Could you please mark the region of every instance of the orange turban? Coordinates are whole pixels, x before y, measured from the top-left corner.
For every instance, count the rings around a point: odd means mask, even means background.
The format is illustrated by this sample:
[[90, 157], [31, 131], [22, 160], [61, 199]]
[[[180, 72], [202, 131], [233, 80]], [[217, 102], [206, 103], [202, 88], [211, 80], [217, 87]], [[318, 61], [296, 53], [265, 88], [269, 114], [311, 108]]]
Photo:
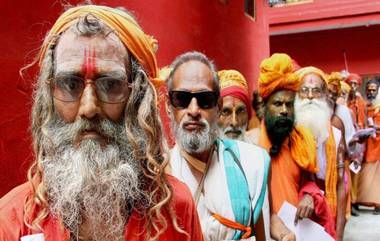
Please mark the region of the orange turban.
[[342, 83], [343, 77], [340, 72], [332, 72], [331, 74], [327, 76], [327, 81], [329, 85], [333, 85], [338, 87], [338, 94], [340, 94], [342, 90], [341, 81]]
[[309, 66], [300, 69], [295, 72], [298, 76], [301, 82], [306, 75], [311, 74], [315, 74], [321, 77], [323, 81], [324, 81], [326, 85], [328, 84], [327, 75], [320, 69], [313, 66]]
[[349, 93], [351, 90], [351, 88], [346, 82], [342, 81], [340, 83], [342, 92]]
[[124, 11], [110, 7], [94, 5], [85, 5], [68, 9], [68, 10], [59, 17], [51, 29], [42, 46], [38, 56], [40, 67], [47, 50], [47, 49], [56, 44], [56, 36], [62, 33], [75, 24], [80, 17], [90, 14], [101, 20], [109, 27], [116, 32], [117, 35], [125, 46], [143, 67], [147, 73], [148, 77], [156, 86], [160, 84], [156, 78], [158, 73], [157, 63], [155, 53], [155, 48], [157, 48], [157, 42], [153, 37], [146, 35], [134, 19]]
[[348, 83], [352, 81], [353, 81], [357, 80], [355, 81], [359, 84], [357, 85], [361, 85], [362, 81], [362, 79], [358, 74], [353, 73], [349, 74], [349, 75], [345, 81]]
[[263, 60], [260, 65], [260, 71], [258, 85], [258, 90], [260, 95], [265, 99], [271, 95], [275, 91], [283, 89], [287, 90], [298, 91], [299, 81], [298, 76], [293, 73], [293, 67], [292, 60], [287, 54], [277, 53], [268, 58]]
[[246, 80], [243, 75], [239, 72], [235, 70], [222, 70], [218, 72], [218, 76], [220, 81], [221, 97], [230, 96], [235, 97], [239, 99], [245, 103], [247, 109], [249, 120], [251, 117], [251, 109], [250, 100], [248, 92], [248, 86]]

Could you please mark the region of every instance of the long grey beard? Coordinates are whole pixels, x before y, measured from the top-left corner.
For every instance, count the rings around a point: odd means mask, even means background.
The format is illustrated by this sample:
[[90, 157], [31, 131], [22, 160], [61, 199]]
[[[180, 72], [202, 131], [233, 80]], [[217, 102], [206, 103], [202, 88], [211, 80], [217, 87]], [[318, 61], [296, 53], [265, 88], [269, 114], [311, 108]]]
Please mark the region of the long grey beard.
[[[44, 149], [50, 151], [41, 163], [44, 173], [44, 181], [52, 213], [60, 218], [65, 226], [71, 233], [74, 240], [78, 238], [81, 226], [84, 222], [89, 228], [89, 235], [95, 241], [106, 240], [113, 241], [124, 240], [124, 230], [129, 214], [128, 208], [137, 203], [145, 203], [146, 194], [142, 191], [139, 179], [142, 171], [132, 154], [132, 150], [126, 138], [123, 125], [107, 120], [101, 120], [96, 123], [81, 119], [72, 124], [66, 124], [56, 119], [49, 125], [48, 134], [51, 141], [44, 141]], [[103, 146], [95, 140], [83, 140], [79, 146], [74, 147], [72, 143], [78, 133], [89, 126], [96, 127], [98, 132], [107, 137], [108, 143]]]
[[296, 123], [310, 129], [314, 136], [316, 140], [320, 142], [324, 142], [329, 136], [329, 132], [330, 122], [332, 114], [332, 110], [330, 106], [327, 101], [328, 100], [322, 99], [314, 99], [310, 100], [306, 98], [302, 100], [297, 93], [294, 106], [295, 110]]

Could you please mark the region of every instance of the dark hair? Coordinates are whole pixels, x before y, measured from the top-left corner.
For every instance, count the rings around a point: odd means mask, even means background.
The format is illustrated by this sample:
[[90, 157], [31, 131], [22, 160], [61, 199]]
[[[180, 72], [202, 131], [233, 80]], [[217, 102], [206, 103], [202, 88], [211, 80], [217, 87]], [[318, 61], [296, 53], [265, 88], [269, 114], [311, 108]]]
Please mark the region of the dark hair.
[[380, 83], [379, 82], [380, 77], [378, 78], [369, 79], [366, 83], [366, 87], [370, 84], [376, 84], [379, 88]]
[[176, 58], [171, 65], [171, 69], [172, 69], [168, 78], [166, 81], [168, 89], [169, 91], [172, 87], [173, 77], [175, 72], [181, 65], [190, 61], [198, 61], [208, 66], [212, 73], [213, 77], [213, 86], [214, 90], [219, 92], [220, 88], [219, 79], [218, 77], [216, 68], [213, 62], [205, 55], [201, 53], [196, 51], [191, 51], [193, 52], [187, 52], [177, 57]]

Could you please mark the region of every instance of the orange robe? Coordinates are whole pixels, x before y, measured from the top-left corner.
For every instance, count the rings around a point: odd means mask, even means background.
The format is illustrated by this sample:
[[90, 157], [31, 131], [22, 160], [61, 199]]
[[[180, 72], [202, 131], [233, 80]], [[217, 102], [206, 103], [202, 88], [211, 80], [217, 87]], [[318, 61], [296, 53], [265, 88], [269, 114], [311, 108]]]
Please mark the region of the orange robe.
[[[288, 202], [297, 207], [299, 200], [299, 192], [301, 188], [301, 178], [302, 170], [308, 170], [315, 173], [317, 170], [316, 166], [315, 143], [307, 143], [313, 140], [310, 132], [308, 138], [305, 137], [307, 133], [301, 128], [295, 128], [290, 137], [286, 139], [282, 145], [280, 153], [275, 157], [271, 157], [271, 164], [269, 184], [271, 200], [271, 208], [274, 213], [278, 213], [284, 201]], [[311, 160], [305, 160], [300, 156], [305, 156], [306, 153], [304, 153], [300, 150], [295, 150], [290, 148], [292, 140], [295, 141], [305, 141], [303, 145], [311, 144], [311, 151], [308, 153]], [[265, 125], [262, 123], [260, 130], [259, 145], [266, 149], [267, 151], [270, 149], [271, 145], [269, 138], [266, 131]], [[296, 140], [297, 135], [305, 138]], [[301, 157], [296, 160], [295, 161], [294, 155]], [[303, 151], [307, 151], [306, 147]]]
[[[365, 162], [375, 162], [380, 160], [380, 131], [377, 131], [375, 137], [369, 137], [367, 141], [367, 145], [365, 157]], [[376, 126], [380, 126], [380, 109], [376, 109], [372, 107], [368, 107], [367, 114], [368, 118], [372, 118], [373, 122]]]
[[[177, 221], [180, 227], [189, 234], [189, 238], [175, 230], [169, 218], [167, 218], [168, 223], [168, 227], [164, 233], [160, 236], [158, 240], [163, 241], [175, 241], [180, 240], [203, 241], [201, 229], [196, 209], [190, 191], [187, 186], [173, 177], [168, 175], [168, 179], [173, 191], [173, 198], [171, 203], [177, 216]], [[23, 222], [24, 216], [24, 207], [25, 201], [31, 190], [29, 183], [24, 183], [14, 189], [0, 200], [0, 241], [19, 241], [22, 236], [40, 233], [29, 229]], [[44, 235], [45, 241], [70, 241], [69, 231], [62, 228], [62, 225], [58, 219], [50, 215], [40, 224]], [[137, 212], [133, 212], [125, 229], [125, 240], [132, 241], [141, 241], [145, 240], [144, 232], [145, 224], [144, 219], [141, 218]], [[168, 216], [164, 211], [164, 216]]]
[[361, 129], [365, 127], [366, 115], [365, 113], [366, 109], [366, 102], [364, 101], [362, 97], [357, 96], [356, 98], [348, 103], [348, 106], [352, 112], [353, 118], [354, 123], [355, 127]]

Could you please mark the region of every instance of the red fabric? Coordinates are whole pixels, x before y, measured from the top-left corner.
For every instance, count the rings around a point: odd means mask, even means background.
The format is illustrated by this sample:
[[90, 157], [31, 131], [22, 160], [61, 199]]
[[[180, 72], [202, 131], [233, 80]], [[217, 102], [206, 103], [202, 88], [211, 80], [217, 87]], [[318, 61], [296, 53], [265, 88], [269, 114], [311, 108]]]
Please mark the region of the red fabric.
[[[168, 229], [159, 237], [158, 241], [174, 241], [181, 240], [202, 241], [203, 238], [198, 216], [190, 191], [185, 184], [179, 181], [172, 176], [168, 176], [168, 180], [172, 187], [173, 193], [172, 205], [176, 213], [178, 225], [189, 234], [188, 240], [185, 235], [177, 232], [174, 228], [170, 221], [168, 221]], [[24, 216], [23, 210], [26, 198], [30, 193], [31, 189], [29, 183], [24, 183], [11, 191], [0, 200], [0, 241], [19, 241], [22, 236], [38, 233], [40, 232], [31, 231], [23, 222]], [[50, 215], [41, 224], [44, 235], [45, 241], [69, 241], [69, 232], [63, 229], [58, 219]], [[134, 211], [126, 227], [125, 236], [125, 240], [132, 241], [145, 241], [144, 232], [145, 225], [144, 220]], [[164, 216], [168, 217], [167, 213], [164, 212]]]
[[251, 104], [250, 99], [246, 90], [237, 86], [228, 86], [230, 87], [223, 88], [221, 91], [221, 97], [230, 96], [235, 97], [239, 99], [245, 103], [247, 110], [249, 119], [251, 119], [252, 113], [251, 108]]
[[356, 80], [359, 86], [360, 84], [361, 86], [362, 80], [362, 79], [358, 74], [352, 73], [346, 78], [345, 82], [346, 81], [348, 83], [349, 83], [353, 80]]
[[325, 231], [329, 234], [335, 239], [336, 239], [335, 225], [335, 221], [330, 212], [325, 198], [318, 187], [315, 182], [306, 182], [301, 188], [300, 193], [299, 191], [299, 196], [300, 200], [305, 194], [308, 194], [312, 196], [314, 203], [314, 213], [311, 219], [319, 224], [324, 227]]

